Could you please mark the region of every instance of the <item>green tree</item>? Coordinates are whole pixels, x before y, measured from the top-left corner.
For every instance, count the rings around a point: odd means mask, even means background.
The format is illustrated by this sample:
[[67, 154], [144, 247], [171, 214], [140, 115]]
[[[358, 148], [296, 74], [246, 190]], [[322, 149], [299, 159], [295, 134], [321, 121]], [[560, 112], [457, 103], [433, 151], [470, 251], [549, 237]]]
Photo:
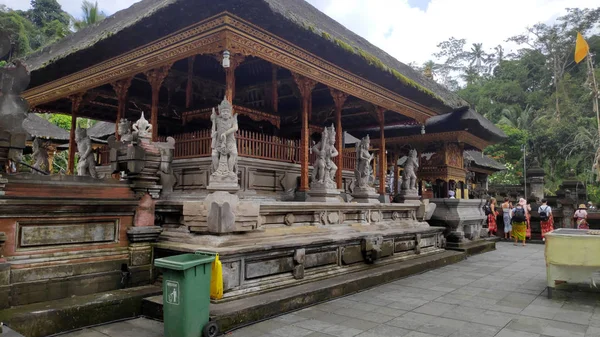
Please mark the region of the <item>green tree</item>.
[[55, 0], [31, 0], [32, 9], [27, 12], [27, 15], [31, 22], [39, 28], [43, 27], [48, 23], [57, 20], [63, 24], [68, 26], [70, 22], [69, 17], [67, 13], [63, 11], [59, 3]]
[[84, 0], [81, 7], [82, 11], [82, 19], [74, 21], [74, 27], [76, 30], [80, 30], [84, 28], [94, 24], [106, 18], [106, 14], [99, 10], [97, 1], [93, 3], [87, 0]]

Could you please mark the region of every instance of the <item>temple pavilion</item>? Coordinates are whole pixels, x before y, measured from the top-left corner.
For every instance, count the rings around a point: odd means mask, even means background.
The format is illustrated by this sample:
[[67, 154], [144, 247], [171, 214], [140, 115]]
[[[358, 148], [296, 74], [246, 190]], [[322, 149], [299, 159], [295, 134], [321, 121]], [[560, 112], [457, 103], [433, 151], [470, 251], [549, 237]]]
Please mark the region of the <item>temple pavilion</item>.
[[[464, 259], [465, 246], [483, 241], [483, 249], [493, 249], [494, 242], [488, 242], [482, 199], [466, 200], [476, 183], [484, 184], [486, 175], [500, 169], [481, 153], [489, 145], [507, 137], [456, 95], [404, 65], [302, 0], [143, 0], [24, 59], [30, 74], [30, 85], [24, 92], [20, 86], [0, 98], [18, 102], [0, 125], [0, 166], [20, 161], [29, 136], [45, 137], [57, 144], [68, 141], [68, 175], [47, 175], [13, 171], [0, 175], [0, 309], [103, 293], [84, 305], [94, 305], [92, 311], [79, 307], [51, 317], [70, 317], [59, 325], [50, 319], [23, 319], [21, 307], [15, 309], [16, 316], [0, 316], [3, 322], [28, 336], [45, 336], [87, 325], [126, 318], [133, 314], [124, 297], [145, 304], [135, 312], [151, 316], [162, 312], [161, 287], [162, 279], [153, 259], [188, 252], [206, 251], [218, 253], [222, 264], [223, 295], [212, 299], [210, 311], [222, 331], [419, 272]], [[21, 97], [29, 103], [29, 112], [72, 115], [71, 134], [61, 136], [25, 121]], [[85, 131], [76, 128], [78, 117], [100, 121]], [[322, 135], [326, 135], [328, 159], [326, 166], [316, 144], [324, 144]], [[214, 124], [224, 147], [212, 152]], [[406, 178], [397, 202], [389, 202], [398, 190], [401, 168]], [[39, 304], [31, 314], [44, 313], [55, 304]], [[459, 199], [445, 198], [453, 190]], [[339, 169], [333, 175], [332, 157]]]
[[[389, 168], [412, 147], [423, 154], [418, 178], [436, 186], [436, 196], [445, 197], [448, 189], [463, 190], [467, 176], [462, 151], [479, 151], [505, 137], [503, 133], [454, 94], [405, 65], [347, 29], [302, 0], [203, 1], [181, 0], [144, 0], [25, 59], [31, 74], [31, 84], [24, 94], [33, 112], [71, 114], [74, 126], [78, 116], [117, 124], [122, 117], [135, 121], [143, 112], [153, 126], [153, 140], [159, 140], [171, 135], [176, 141], [174, 169], [178, 178], [176, 191], [202, 190], [206, 185], [207, 176], [193, 162], [210, 155], [210, 112], [224, 97], [232, 101], [239, 118], [238, 146], [241, 159], [240, 167], [247, 169], [240, 178], [242, 190], [262, 192], [280, 198], [290, 191], [301, 196], [309, 187], [310, 148], [324, 126], [334, 125], [337, 131], [338, 163], [337, 186], [347, 191], [352, 188], [352, 173], [355, 163], [355, 151], [351, 147], [344, 149], [343, 134], [350, 134], [359, 138], [369, 134], [377, 156], [374, 173], [380, 194], [385, 194], [385, 178]], [[75, 151], [70, 152], [69, 172], [73, 172]], [[69, 147], [75, 148], [73, 127]], [[460, 197], [467, 197], [466, 193], [456, 193]]]

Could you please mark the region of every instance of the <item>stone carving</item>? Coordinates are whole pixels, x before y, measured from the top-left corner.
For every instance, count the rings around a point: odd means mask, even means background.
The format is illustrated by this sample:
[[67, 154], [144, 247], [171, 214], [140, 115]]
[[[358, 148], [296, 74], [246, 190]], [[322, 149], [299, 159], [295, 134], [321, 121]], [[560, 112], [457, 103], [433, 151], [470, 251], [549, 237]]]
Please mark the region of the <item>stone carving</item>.
[[121, 142], [125, 143], [129, 143], [133, 141], [133, 134], [131, 130], [131, 122], [124, 118], [122, 119], [121, 119], [118, 125], [118, 133], [120, 137]]
[[152, 198], [158, 198], [161, 192], [170, 193], [177, 182], [172, 167], [173, 154], [175, 146], [175, 139], [169, 136], [166, 142], [152, 142], [151, 135], [153, 127], [145, 118], [143, 111], [139, 120], [132, 125], [127, 119], [121, 119], [117, 130], [121, 138], [120, 142], [112, 135], [108, 140], [112, 173], [124, 172], [124, 176], [131, 184], [132, 188], [139, 197], [149, 193]]
[[362, 138], [360, 142], [356, 143], [356, 150], [357, 158], [355, 170], [355, 185], [352, 191], [353, 202], [361, 203], [380, 203], [379, 199], [379, 195], [371, 185], [372, 172], [371, 163], [374, 154], [369, 153], [370, 139], [368, 135], [366, 137]]
[[77, 166], [77, 170], [78, 176], [90, 176], [94, 178], [98, 178], [98, 175], [96, 171], [96, 162], [94, 157], [92, 145], [91, 140], [87, 134], [87, 129], [77, 128], [75, 134], [75, 139], [77, 146], [79, 156], [79, 160]]
[[289, 213], [285, 215], [284, 219], [284, 223], [288, 226], [292, 226], [294, 224], [295, 220], [295, 215], [293, 213]]
[[218, 115], [213, 108], [211, 117], [212, 125], [211, 135], [212, 139], [211, 145], [212, 151], [211, 155], [212, 159], [212, 172], [209, 183], [209, 190], [237, 190], [239, 187], [237, 173], [238, 169], [237, 164], [238, 157], [237, 144], [235, 134], [238, 130], [238, 126], [237, 115], [233, 115], [233, 108], [231, 103], [225, 98], [218, 107]]
[[365, 188], [369, 187], [369, 179], [372, 175], [372, 169], [370, 165], [373, 158], [373, 154], [369, 153], [370, 139], [368, 135], [366, 137], [362, 138], [362, 140], [356, 144], [356, 150], [357, 156], [355, 172], [356, 187], [361, 188]]
[[339, 155], [338, 151], [335, 147], [335, 142], [336, 134], [335, 128], [332, 124], [330, 128], [325, 128], [322, 134], [321, 141], [312, 147], [312, 152], [316, 154], [317, 157], [313, 165], [313, 172], [312, 176], [313, 184], [318, 184], [327, 188], [335, 189], [337, 186], [335, 180], [335, 176], [338, 168], [333, 159]]
[[336, 135], [335, 127], [333, 125], [330, 127], [325, 127], [322, 133], [321, 140], [311, 148], [311, 151], [316, 154], [316, 159], [313, 165], [312, 180], [307, 201], [312, 202], [341, 202], [343, 201], [340, 195], [340, 190], [337, 189], [337, 185], [335, 181], [335, 176], [338, 168], [334, 160], [339, 154], [335, 147]]
[[33, 142], [32, 147], [33, 152], [32, 155], [34, 161], [33, 168], [37, 169], [32, 171], [35, 173], [42, 174], [38, 171], [47, 172], [49, 171], [49, 155], [46, 146], [40, 138], [36, 138]]
[[412, 191], [417, 192], [417, 178], [416, 171], [419, 167], [418, 159], [416, 150], [412, 149], [409, 153], [402, 174], [402, 190], [408, 191]]
[[141, 138], [150, 139], [152, 136], [152, 130], [153, 126], [146, 120], [143, 112], [142, 111], [140, 119], [133, 124], [133, 138]]

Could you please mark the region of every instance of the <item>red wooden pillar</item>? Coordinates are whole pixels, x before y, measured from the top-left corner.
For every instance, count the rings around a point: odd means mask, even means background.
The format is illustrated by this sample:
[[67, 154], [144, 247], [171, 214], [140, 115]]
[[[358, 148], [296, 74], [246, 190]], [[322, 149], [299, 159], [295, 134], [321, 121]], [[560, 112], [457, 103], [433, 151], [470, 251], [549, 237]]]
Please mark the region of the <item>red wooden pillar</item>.
[[309, 176], [308, 172], [309, 160], [309, 141], [310, 137], [309, 130], [309, 118], [311, 114], [312, 102], [312, 91], [317, 83], [316, 81], [294, 73], [292, 73], [297, 84], [302, 98], [302, 120], [301, 143], [301, 179], [299, 191], [304, 192], [309, 191]]
[[343, 140], [342, 117], [341, 118], [343, 106], [348, 96], [348, 95], [342, 92], [335, 89], [330, 88], [330, 92], [332, 97], [334, 101], [335, 108], [336, 128], [336, 149], [339, 154], [336, 160], [338, 168], [336, 175], [336, 183], [338, 189], [342, 189], [343, 157]]
[[242, 55], [235, 54], [230, 56], [230, 66], [227, 68], [225, 68], [226, 78], [226, 83], [225, 96], [233, 105], [233, 100], [235, 97], [235, 88], [236, 84], [235, 77], [235, 71], [238, 66], [244, 61], [245, 57]]
[[397, 152], [392, 155], [393, 161], [393, 167], [394, 171], [393, 176], [393, 180], [394, 184], [392, 192], [394, 196], [395, 195], [399, 193], [398, 187], [399, 185], [398, 178], [399, 180], [398, 164], [399, 156]]
[[277, 78], [278, 66], [273, 64], [272, 67], [272, 79], [271, 88], [272, 98], [271, 96], [272, 104], [272, 108], [274, 113], [277, 114], [278, 110], [278, 83]]
[[163, 82], [165, 78], [168, 74], [171, 64], [147, 71], [145, 74], [152, 88], [152, 98], [151, 115], [151, 119], [150, 123], [152, 126], [152, 141], [157, 141], [158, 137], [158, 107], [160, 90]]
[[120, 139], [120, 135], [118, 133], [118, 126], [122, 118], [126, 118], [125, 114], [126, 114], [128, 94], [128, 90], [131, 84], [132, 78], [128, 78], [126, 79], [120, 80], [111, 84], [117, 96], [118, 101], [118, 105], [117, 114], [115, 125], [115, 135], [118, 141]]
[[380, 157], [379, 170], [380, 168], [379, 177], [379, 195], [385, 195], [386, 166], [387, 161], [384, 131], [385, 122], [384, 117], [385, 108], [377, 107], [376, 111], [377, 117], [380, 127]]
[[195, 56], [192, 56], [188, 58], [188, 68], [186, 92], [186, 107], [187, 109], [191, 108], [192, 104], [193, 88], [193, 72], [194, 66]]
[[69, 141], [69, 153], [67, 170], [67, 174], [74, 174], [75, 154], [77, 150], [75, 139], [76, 124], [77, 120], [77, 116], [83, 100], [83, 92], [72, 96], [70, 96], [71, 104], [71, 125]]

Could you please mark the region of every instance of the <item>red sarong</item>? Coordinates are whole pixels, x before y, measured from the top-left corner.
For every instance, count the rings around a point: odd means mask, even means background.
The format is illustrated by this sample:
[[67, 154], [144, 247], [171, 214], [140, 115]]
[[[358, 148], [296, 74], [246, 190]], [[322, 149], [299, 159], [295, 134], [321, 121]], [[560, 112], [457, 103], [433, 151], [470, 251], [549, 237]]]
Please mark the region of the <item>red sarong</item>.
[[495, 212], [493, 213], [488, 215], [488, 233], [491, 235], [495, 235], [497, 232], [497, 226], [496, 219], [497, 213]]
[[546, 221], [540, 221], [541, 229], [541, 234], [542, 238], [544, 238], [546, 234], [554, 230], [553, 218], [551, 215], [550, 218]]

